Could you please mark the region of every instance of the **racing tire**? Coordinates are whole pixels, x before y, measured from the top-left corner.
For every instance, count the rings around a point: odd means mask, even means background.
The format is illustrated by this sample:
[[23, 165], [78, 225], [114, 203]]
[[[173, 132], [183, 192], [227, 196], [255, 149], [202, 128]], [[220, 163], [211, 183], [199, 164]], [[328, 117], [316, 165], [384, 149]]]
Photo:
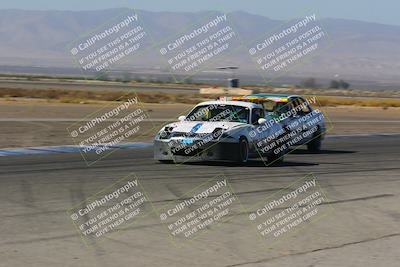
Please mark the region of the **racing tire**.
[[244, 164], [248, 162], [249, 156], [249, 146], [248, 141], [244, 138], [240, 138], [238, 145], [238, 153], [237, 162], [241, 164]]
[[307, 144], [307, 148], [308, 152], [314, 153], [318, 153], [321, 151], [322, 141], [321, 133], [319, 129], [314, 133], [314, 136], [312, 140]]
[[158, 159], [159, 163], [164, 164], [170, 164], [174, 161], [170, 160], [159, 160]]
[[[266, 155], [268, 163], [279, 164], [283, 162], [284, 160], [284, 155], [288, 153], [289, 149], [286, 145], [286, 149], [282, 151], [278, 154], [272, 153]], [[280, 138], [284, 137], [290, 133], [290, 130], [286, 127], [282, 129], [284, 129], [284, 133], [278, 137]]]

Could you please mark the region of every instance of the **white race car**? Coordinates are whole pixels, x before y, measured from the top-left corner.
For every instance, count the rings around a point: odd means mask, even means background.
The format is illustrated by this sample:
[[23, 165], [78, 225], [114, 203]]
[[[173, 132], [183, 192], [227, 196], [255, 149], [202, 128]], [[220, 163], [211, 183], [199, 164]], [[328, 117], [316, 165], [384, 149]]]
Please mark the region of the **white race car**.
[[284, 135], [284, 130], [280, 123], [270, 123], [272, 119], [265, 112], [261, 104], [239, 101], [207, 101], [196, 105], [187, 116], [180, 116], [177, 122], [171, 123], [163, 127], [158, 133], [155, 138], [154, 145], [154, 158], [162, 162], [184, 162], [188, 160], [224, 160], [235, 161], [241, 163], [247, 162], [250, 157], [257, 157], [264, 156], [270, 161], [282, 161], [286, 150], [268, 149], [260, 150], [256, 144], [262, 143], [264, 147], [275, 142]]

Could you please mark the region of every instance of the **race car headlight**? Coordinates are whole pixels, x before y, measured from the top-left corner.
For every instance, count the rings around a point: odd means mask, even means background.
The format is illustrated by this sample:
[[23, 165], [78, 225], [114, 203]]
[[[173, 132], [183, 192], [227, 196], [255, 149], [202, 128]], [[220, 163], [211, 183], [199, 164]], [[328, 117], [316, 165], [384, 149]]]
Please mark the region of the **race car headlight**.
[[169, 139], [171, 136], [173, 129], [173, 127], [168, 126], [163, 129], [163, 130], [159, 132], [158, 138], [161, 139]]

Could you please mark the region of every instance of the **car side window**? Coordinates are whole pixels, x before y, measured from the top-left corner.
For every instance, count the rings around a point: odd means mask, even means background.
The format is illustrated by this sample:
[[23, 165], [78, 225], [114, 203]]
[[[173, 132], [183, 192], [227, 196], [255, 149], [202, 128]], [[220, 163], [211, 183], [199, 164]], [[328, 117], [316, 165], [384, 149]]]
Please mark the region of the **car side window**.
[[296, 108], [298, 105], [297, 98], [290, 98], [288, 104], [290, 108], [290, 110], [292, 110], [296, 109]]
[[299, 107], [301, 104], [301, 107], [300, 112], [304, 114], [307, 114], [311, 112], [311, 110], [309, 106], [308, 107], [308, 103], [305, 102], [304, 99], [300, 98], [297, 98], [297, 100]]
[[268, 100], [266, 101], [265, 101], [262, 103], [263, 107], [266, 112], [271, 112], [275, 111], [275, 109], [276, 103], [274, 101]]
[[290, 99], [290, 103], [291, 103], [293, 108], [295, 108], [299, 105], [297, 99], [298, 98], [292, 98]]
[[262, 118], [264, 118], [265, 114], [264, 116], [264, 110], [260, 108], [255, 108], [253, 109], [252, 110], [252, 114], [251, 118], [252, 124], [257, 124], [259, 119]]
[[282, 106], [283, 113], [286, 113], [291, 111], [294, 107], [294, 105], [292, 101], [288, 101], [286, 104], [285, 102], [283, 108]]

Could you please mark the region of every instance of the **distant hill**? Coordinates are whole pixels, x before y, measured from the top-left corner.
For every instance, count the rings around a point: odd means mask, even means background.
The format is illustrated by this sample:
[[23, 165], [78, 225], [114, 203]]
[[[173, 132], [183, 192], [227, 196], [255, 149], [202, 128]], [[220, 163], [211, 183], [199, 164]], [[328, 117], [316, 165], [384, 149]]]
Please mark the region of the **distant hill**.
[[[49, 67], [76, 67], [68, 48], [68, 44], [80, 37], [83, 33], [91, 32], [107, 21], [127, 11], [127, 9], [111, 9], [95, 11], [35, 11], [13, 10], [0, 10], [0, 65], [36, 66]], [[321, 23], [328, 34], [330, 39], [330, 47], [319, 52], [300, 67], [291, 71], [289, 75], [321, 77], [328, 79], [333, 78], [336, 73], [340, 78], [348, 79], [369, 80], [387, 82], [400, 82], [398, 75], [400, 71], [400, 26], [395, 26], [340, 19], [321, 19]], [[150, 47], [182, 32], [184, 28], [201, 19], [209, 13], [205, 12], [192, 13], [178, 12], [151, 12], [138, 10], [141, 21], [145, 24], [147, 33], [151, 35], [151, 42], [147, 40], [146, 46]], [[243, 12], [234, 12], [227, 15], [234, 21], [234, 29], [239, 32], [242, 41], [258, 39], [285, 22]], [[166, 67], [165, 62], [160, 56], [158, 51], [149, 50], [132, 60], [123, 63], [123, 68], [158, 68], [162, 70]], [[232, 64], [239, 65], [243, 73], [250, 74], [254, 71], [248, 61], [247, 49], [239, 50], [223, 60], [218, 64]]]

